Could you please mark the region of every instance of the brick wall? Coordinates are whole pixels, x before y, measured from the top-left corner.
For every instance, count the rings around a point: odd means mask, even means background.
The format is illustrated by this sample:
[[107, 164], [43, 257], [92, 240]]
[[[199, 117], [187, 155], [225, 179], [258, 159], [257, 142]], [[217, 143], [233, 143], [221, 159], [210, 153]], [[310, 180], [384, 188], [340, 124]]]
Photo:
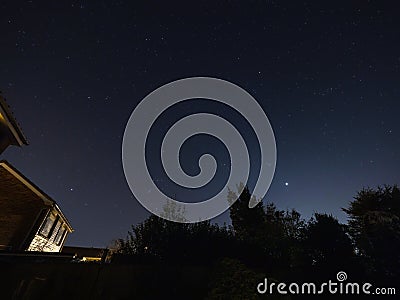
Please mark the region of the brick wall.
[[28, 251], [35, 251], [54, 252], [60, 252], [62, 243], [59, 246], [54, 243], [54, 238], [56, 233], [53, 233], [51, 237], [48, 239], [43, 237], [38, 234], [36, 234], [30, 245], [28, 249]]
[[27, 236], [32, 230], [36, 220], [42, 210], [46, 207], [41, 199], [6, 170], [0, 166], [0, 245], [12, 247], [12, 250], [24, 250], [24, 242]]

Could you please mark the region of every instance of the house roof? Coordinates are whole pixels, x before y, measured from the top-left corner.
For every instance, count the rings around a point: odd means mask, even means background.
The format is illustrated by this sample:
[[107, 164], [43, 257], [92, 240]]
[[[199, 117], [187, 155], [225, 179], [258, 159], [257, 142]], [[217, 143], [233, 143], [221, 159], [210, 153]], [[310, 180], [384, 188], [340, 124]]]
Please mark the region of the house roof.
[[6, 124], [11, 133], [15, 140], [13, 144], [18, 146], [27, 145], [28, 145], [28, 141], [23, 133], [21, 128], [15, 118], [4, 98], [0, 95], [0, 123], [3, 120]]
[[[35, 194], [42, 200], [44, 204], [49, 206], [55, 209], [65, 222], [71, 232], [74, 230], [71, 225], [57, 204], [55, 200], [54, 200], [28, 179], [8, 162], [4, 160], [0, 160], [0, 167], [6, 171], [12, 176], [13, 180], [19, 181], [24, 186]], [[0, 180], [0, 189], [3, 182], [3, 180]], [[9, 185], [9, 182], [4, 183]]]

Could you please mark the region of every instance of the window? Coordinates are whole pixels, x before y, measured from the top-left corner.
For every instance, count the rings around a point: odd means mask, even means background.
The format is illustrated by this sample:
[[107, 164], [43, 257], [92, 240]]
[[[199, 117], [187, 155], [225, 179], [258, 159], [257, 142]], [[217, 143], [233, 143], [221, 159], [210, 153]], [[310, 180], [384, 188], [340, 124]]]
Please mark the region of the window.
[[50, 238], [53, 234], [58, 228], [57, 226], [61, 226], [62, 225], [58, 222], [60, 218], [59, 216], [51, 213], [47, 217], [40, 230], [39, 229], [39, 234], [46, 238]]
[[49, 214], [46, 219], [41, 228], [39, 232], [41, 236], [47, 237], [50, 235], [54, 222], [56, 219], [55, 215], [51, 214]]
[[60, 221], [59, 217], [57, 223], [54, 223], [57, 225], [55, 225], [51, 235], [52, 239], [53, 237], [53, 242], [55, 242], [57, 237], [57, 235], [61, 229], [63, 224], [61, 220]]
[[63, 225], [62, 227], [60, 227], [55, 238], [55, 243], [58, 245], [60, 245], [62, 242], [66, 233], [66, 229]]

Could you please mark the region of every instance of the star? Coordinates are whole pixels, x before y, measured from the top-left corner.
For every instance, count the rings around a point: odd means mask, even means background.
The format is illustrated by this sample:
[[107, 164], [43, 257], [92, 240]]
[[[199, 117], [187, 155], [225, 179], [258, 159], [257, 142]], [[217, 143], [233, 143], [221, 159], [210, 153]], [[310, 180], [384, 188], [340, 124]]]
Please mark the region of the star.
[[287, 182], [285, 182], [285, 186], [288, 186], [290, 184]]

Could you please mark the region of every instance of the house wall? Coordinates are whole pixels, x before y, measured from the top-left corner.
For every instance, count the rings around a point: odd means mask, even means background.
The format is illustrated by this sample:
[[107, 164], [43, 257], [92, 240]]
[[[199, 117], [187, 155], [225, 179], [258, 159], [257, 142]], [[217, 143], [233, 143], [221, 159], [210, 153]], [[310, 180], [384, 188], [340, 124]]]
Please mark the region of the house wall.
[[34, 251], [53, 252], [60, 252], [62, 244], [58, 246], [52, 241], [43, 237], [38, 234], [36, 234], [30, 245], [28, 249], [28, 251]]
[[37, 221], [40, 214], [46, 207], [38, 197], [38, 196], [28, 189], [20, 182], [13, 177], [10, 173], [0, 166], [0, 249], [5, 249], [15, 251], [27, 249], [25, 243], [29, 238], [29, 234], [34, 234], [35, 230], [34, 226]]
[[[53, 252], [60, 252], [64, 243], [65, 239], [69, 232], [66, 225], [64, 220], [59, 216], [55, 210], [49, 212], [45, 219], [43, 220], [42, 225], [37, 231], [30, 244], [27, 250], [30, 251]], [[47, 226], [47, 231], [45, 230]]]

